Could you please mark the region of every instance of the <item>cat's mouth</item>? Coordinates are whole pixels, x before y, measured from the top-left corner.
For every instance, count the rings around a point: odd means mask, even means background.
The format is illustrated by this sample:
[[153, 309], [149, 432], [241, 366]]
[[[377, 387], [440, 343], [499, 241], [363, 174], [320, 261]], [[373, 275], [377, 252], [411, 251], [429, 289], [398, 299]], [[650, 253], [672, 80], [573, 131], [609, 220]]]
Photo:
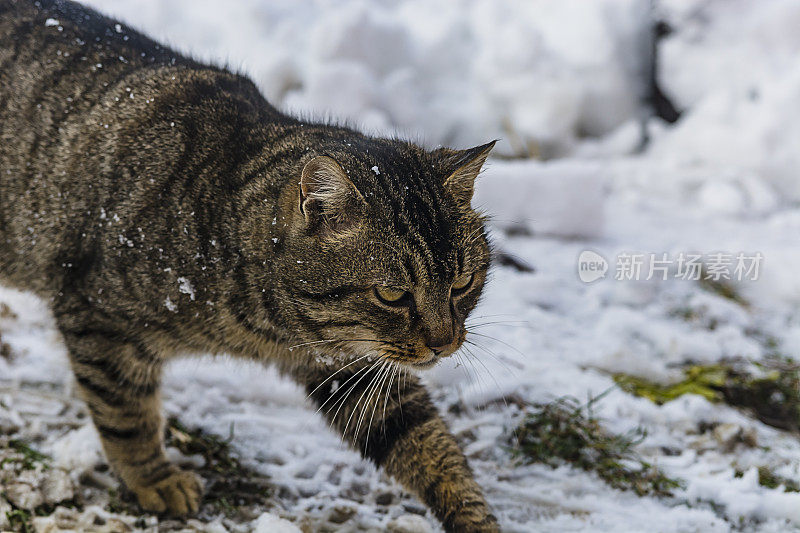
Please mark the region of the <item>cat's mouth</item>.
[[425, 370], [434, 367], [441, 359], [449, 357], [455, 353], [461, 346], [463, 338], [455, 347], [443, 352], [435, 352], [431, 350], [418, 349], [408, 350], [401, 353], [397, 352], [384, 353], [384, 357], [398, 364], [420, 370]]
[[398, 364], [416, 369], [429, 369], [436, 365], [436, 364], [440, 358], [435, 355], [432, 355], [426, 358], [402, 357], [395, 355], [384, 355], [385, 358]]
[[425, 361], [413, 362], [410, 363], [411, 366], [418, 369], [429, 369], [436, 365], [439, 359], [434, 356]]

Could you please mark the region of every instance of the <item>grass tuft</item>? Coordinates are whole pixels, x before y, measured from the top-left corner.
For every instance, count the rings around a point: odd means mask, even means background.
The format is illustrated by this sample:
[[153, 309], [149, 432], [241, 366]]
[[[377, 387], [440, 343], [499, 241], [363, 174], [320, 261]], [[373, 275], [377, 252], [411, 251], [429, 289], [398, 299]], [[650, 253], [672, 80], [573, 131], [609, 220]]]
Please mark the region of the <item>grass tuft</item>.
[[31, 512], [23, 509], [14, 509], [6, 513], [6, 517], [13, 531], [18, 531], [24, 533], [33, 532], [32, 517], [33, 519]]
[[35, 470], [39, 465], [43, 469], [49, 468], [50, 457], [35, 450], [23, 441], [16, 439], [12, 439], [8, 441], [8, 448], [17, 453], [13, 454], [0, 460], [0, 468], [9, 463], [13, 463], [21, 469], [26, 470]]
[[244, 506], [264, 506], [272, 491], [267, 479], [244, 467], [234, 455], [230, 447], [230, 442], [233, 437], [233, 430], [227, 439], [198, 429], [189, 429], [174, 418], [168, 424], [167, 445], [176, 447], [185, 455], [200, 455], [206, 464], [198, 472], [207, 482], [204, 503], [210, 505], [215, 512], [224, 514], [229, 517], [237, 515]]
[[564, 397], [547, 404], [532, 405], [518, 428], [512, 442], [514, 454], [525, 464], [542, 463], [555, 467], [567, 464], [596, 474], [612, 487], [623, 490], [632, 490], [638, 495], [654, 495], [667, 496], [683, 485], [680, 480], [669, 478], [653, 465], [641, 459], [634, 449], [646, 435], [642, 428], [623, 435], [613, 435], [604, 429], [591, 408], [601, 397], [596, 397], [583, 404], [570, 397]]
[[168, 444], [177, 448], [185, 455], [201, 455], [205, 461], [207, 468], [221, 475], [233, 475], [240, 474], [244, 471], [237, 458], [231, 455], [230, 445], [231, 437], [224, 439], [216, 435], [208, 433], [198, 429], [194, 430], [188, 429], [176, 419], [171, 419], [168, 428]]

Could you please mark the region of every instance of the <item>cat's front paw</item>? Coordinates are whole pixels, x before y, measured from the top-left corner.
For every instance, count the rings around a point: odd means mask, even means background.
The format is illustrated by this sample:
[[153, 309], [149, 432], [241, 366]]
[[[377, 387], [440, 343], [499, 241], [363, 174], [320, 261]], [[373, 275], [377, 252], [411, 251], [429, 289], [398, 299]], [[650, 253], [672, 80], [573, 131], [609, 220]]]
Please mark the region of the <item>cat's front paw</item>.
[[500, 529], [496, 518], [493, 514], [489, 513], [487, 508], [481, 509], [471, 508], [473, 509], [466, 509], [460, 513], [448, 518], [444, 522], [444, 528], [447, 532], [462, 533], [499, 533]]
[[500, 529], [495, 517], [491, 515], [479, 521], [469, 520], [455, 523], [444, 529], [448, 531], [463, 533], [499, 533]]
[[149, 486], [133, 488], [141, 507], [145, 510], [157, 513], [165, 513], [175, 516], [183, 516], [197, 512], [203, 492], [203, 481], [199, 476], [192, 472], [179, 469], [175, 467], [173, 473], [165, 479]]

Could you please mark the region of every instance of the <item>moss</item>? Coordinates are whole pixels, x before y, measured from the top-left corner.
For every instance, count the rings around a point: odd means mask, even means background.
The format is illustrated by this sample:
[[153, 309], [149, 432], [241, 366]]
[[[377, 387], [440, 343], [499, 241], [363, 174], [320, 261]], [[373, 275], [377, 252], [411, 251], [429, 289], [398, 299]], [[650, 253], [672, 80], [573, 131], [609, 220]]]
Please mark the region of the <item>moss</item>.
[[722, 399], [722, 394], [719, 389], [725, 382], [727, 375], [727, 370], [720, 365], [697, 366], [688, 367], [684, 372], [684, 379], [676, 383], [665, 385], [650, 381], [643, 378], [625, 374], [614, 374], [614, 380], [621, 389], [634, 395], [646, 398], [658, 404], [662, 404], [686, 394], [697, 394], [711, 401], [718, 401]]
[[686, 394], [698, 394], [713, 402], [723, 402], [736, 407], [747, 409], [764, 423], [777, 428], [795, 431], [800, 427], [800, 366], [785, 359], [770, 357], [755, 365], [746, 365], [741, 361], [729, 361], [706, 365], [694, 365], [684, 368], [683, 379], [673, 384], [662, 384], [626, 374], [614, 374], [614, 381], [626, 392], [649, 399], [655, 403], [662, 404]]
[[681, 487], [681, 481], [666, 476], [661, 471], [635, 454], [634, 448], [646, 435], [641, 428], [624, 435], [613, 435], [606, 431], [591, 410], [598, 397], [582, 405], [575, 398], [566, 397], [547, 404], [532, 405], [512, 438], [512, 450], [522, 463], [527, 464], [540, 462], [554, 467], [565, 464], [595, 473], [612, 487], [623, 490], [631, 490], [640, 495], [670, 495], [672, 490]]
[[[777, 475], [769, 467], [761, 466], [758, 469], [758, 483], [762, 486], [771, 489], [775, 489], [782, 486], [786, 492], [800, 492], [800, 483], [794, 480]], [[744, 471], [740, 470], [736, 470], [734, 476], [738, 478], [743, 477]]]

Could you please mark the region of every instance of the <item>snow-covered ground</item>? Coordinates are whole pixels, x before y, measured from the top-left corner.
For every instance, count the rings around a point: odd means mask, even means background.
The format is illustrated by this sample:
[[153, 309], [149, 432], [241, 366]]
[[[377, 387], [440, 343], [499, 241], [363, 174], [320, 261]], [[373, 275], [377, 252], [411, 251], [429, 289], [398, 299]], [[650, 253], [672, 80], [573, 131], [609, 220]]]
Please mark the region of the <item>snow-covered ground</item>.
[[[641, 425], [649, 434], [637, 449], [649, 461], [687, 484], [671, 498], [641, 497], [609, 488], [597, 476], [565, 467], [517, 466], [507, 451], [507, 438], [520, 416], [517, 407], [498, 401], [503, 395], [541, 403], [567, 394], [581, 399], [614, 387], [611, 373], [622, 372], [664, 382], [679, 376], [678, 365], [737, 357], [759, 360], [770, 350], [800, 356], [800, 26], [800, 3], [793, 0], [659, 0], [652, 8], [648, 0], [559, 1], [433, 0], [378, 1], [264, 0], [90, 0], [90, 4], [127, 21], [178, 48], [249, 72], [272, 101], [287, 109], [348, 119], [372, 132], [402, 132], [426, 143], [466, 146], [500, 136], [499, 154], [530, 159], [491, 159], [478, 185], [475, 203], [493, 216], [492, 232], [499, 249], [535, 267], [535, 273], [497, 266], [483, 302], [473, 316], [478, 348], [467, 365], [445, 362], [425, 375], [439, 407], [460, 440], [506, 531], [784, 531], [800, 529], [800, 493], [759, 486], [756, 468], [766, 466], [785, 478], [800, 481], [800, 440], [733, 409], [689, 394], [661, 406], [615, 389], [596, 406], [609, 430], [622, 433]], [[233, 449], [245, 465], [269, 477], [277, 491], [268, 513], [238, 525], [224, 520], [188, 525], [198, 529], [280, 531], [279, 516], [310, 531], [325, 527], [352, 530], [436, 531], [439, 527], [419, 503], [345, 447], [308, 405], [301, 390], [269, 369], [198, 357], [172, 365], [164, 387], [167, 412], [185, 425], [227, 436], [234, 427]], [[45, 306], [30, 296], [0, 288], [0, 299], [12, 312], [0, 313], [0, 334], [12, 357], [0, 357], [0, 428], [15, 426], [78, 481], [103, 461], [96, 436], [73, 397], [65, 354]], [[677, 275], [677, 257], [700, 252], [709, 265], [717, 252], [735, 255], [762, 256], [758, 281], [733, 282], [750, 306], [722, 298]], [[658, 82], [683, 116], [673, 125], [646, 116], [651, 16], [667, 22], [673, 31], [658, 44]], [[673, 260], [667, 279], [616, 280], [626, 254]], [[578, 256], [589, 249], [609, 261], [606, 277], [587, 284], [578, 277]], [[755, 445], [725, 443], [705, 428], [725, 423], [754, 437]], [[646, 260], [640, 277], [650, 274]], [[644, 131], [650, 142], [641, 150]]]

